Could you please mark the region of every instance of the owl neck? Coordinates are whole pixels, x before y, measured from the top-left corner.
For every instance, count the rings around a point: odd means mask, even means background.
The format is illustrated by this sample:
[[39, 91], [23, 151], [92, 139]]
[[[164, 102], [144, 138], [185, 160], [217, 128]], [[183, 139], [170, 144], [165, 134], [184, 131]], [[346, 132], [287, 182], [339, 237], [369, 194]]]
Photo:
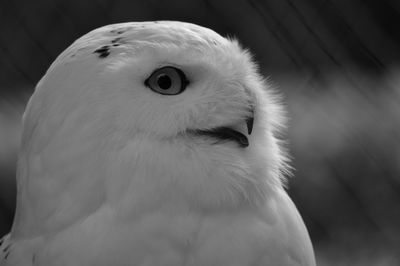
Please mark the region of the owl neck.
[[106, 181], [106, 194], [108, 199], [116, 204], [125, 204], [122, 209], [135, 211], [136, 207], [148, 205], [159, 206], [164, 204], [185, 202], [188, 207], [193, 208], [211, 209], [215, 208], [220, 210], [224, 208], [229, 209], [242, 208], [246, 206], [256, 206], [264, 203], [280, 184], [275, 183], [276, 177], [269, 176], [274, 174], [266, 164], [258, 164], [262, 159], [253, 159], [251, 163], [243, 159], [243, 154], [238, 153], [235, 147], [196, 146], [184, 141], [173, 140], [169, 141], [152, 139], [145, 136], [137, 136], [118, 145], [109, 154], [107, 172], [109, 177]]

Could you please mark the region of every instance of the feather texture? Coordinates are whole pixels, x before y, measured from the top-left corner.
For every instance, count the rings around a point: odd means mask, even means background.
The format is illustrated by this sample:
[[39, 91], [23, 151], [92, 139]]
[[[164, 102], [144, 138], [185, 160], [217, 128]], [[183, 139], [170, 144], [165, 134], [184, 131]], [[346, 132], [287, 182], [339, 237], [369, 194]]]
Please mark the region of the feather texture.
[[[237, 41], [224, 38], [211, 30], [189, 23], [161, 21], [109, 25], [91, 32], [76, 41], [58, 57], [38, 84], [24, 114], [22, 143], [18, 164], [18, 188], [17, 209], [12, 230], [3, 242], [0, 252], [0, 265], [175, 265], [241, 265], [298, 265], [311, 266], [315, 264], [311, 243], [303, 221], [282, 186], [283, 174], [287, 169], [287, 161], [277, 135], [285, 124], [283, 112], [278, 97], [258, 73], [257, 68], [249, 53], [240, 47]], [[145, 82], [154, 71], [167, 66], [175, 67], [187, 76], [188, 84], [184, 91], [175, 95], [161, 95], [148, 88]], [[206, 132], [220, 127], [229, 128], [230, 138], [218, 139], [218, 134], [192, 134], [193, 131]], [[250, 118], [254, 120], [252, 134], [243, 129]], [[235, 143], [235, 136], [248, 139], [248, 146]]]

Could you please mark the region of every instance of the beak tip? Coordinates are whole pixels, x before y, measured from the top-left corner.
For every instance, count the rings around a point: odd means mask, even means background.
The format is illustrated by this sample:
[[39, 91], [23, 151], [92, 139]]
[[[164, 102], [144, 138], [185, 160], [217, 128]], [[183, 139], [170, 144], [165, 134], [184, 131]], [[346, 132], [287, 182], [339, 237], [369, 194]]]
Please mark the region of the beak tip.
[[253, 128], [254, 120], [254, 116], [252, 116], [248, 118], [247, 117], [246, 122], [249, 136], [250, 135], [251, 135]]
[[249, 136], [250, 134], [251, 136], [251, 134], [253, 130], [254, 120], [254, 116], [255, 110], [254, 106], [251, 106], [250, 111], [251, 113], [248, 118], [247, 116], [246, 122]]

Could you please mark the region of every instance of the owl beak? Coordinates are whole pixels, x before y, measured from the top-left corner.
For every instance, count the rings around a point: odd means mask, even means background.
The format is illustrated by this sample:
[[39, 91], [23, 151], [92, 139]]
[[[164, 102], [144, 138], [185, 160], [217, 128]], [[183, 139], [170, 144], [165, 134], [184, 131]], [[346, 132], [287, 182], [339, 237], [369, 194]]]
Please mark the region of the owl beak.
[[243, 121], [246, 123], [240, 123], [236, 125], [228, 126], [223, 126], [214, 128], [207, 130], [188, 130], [187, 132], [197, 135], [206, 136], [210, 137], [215, 138], [221, 141], [234, 141], [239, 144], [240, 147], [244, 148], [249, 146], [249, 141], [248, 137], [245, 132], [247, 131], [248, 135], [252, 134], [254, 122], [254, 108], [251, 108], [250, 115]]
[[248, 137], [245, 132], [246, 132], [244, 127], [247, 127], [248, 136], [252, 133], [254, 121], [254, 109], [252, 109], [250, 115], [245, 119], [245, 123], [241, 123], [237, 125], [231, 126], [224, 126], [215, 128], [208, 130], [196, 130], [193, 132], [197, 135], [207, 136], [215, 138], [219, 140], [229, 140], [234, 141], [239, 144], [240, 147], [244, 148], [249, 146], [249, 141]]
[[193, 132], [197, 135], [208, 136], [220, 140], [217, 143], [220, 141], [234, 141], [239, 144], [239, 146], [244, 148], [245, 147], [249, 146], [249, 141], [246, 135], [240, 132], [240, 131], [230, 127], [228, 127], [222, 126], [224, 127], [219, 127], [208, 130], [197, 130]]

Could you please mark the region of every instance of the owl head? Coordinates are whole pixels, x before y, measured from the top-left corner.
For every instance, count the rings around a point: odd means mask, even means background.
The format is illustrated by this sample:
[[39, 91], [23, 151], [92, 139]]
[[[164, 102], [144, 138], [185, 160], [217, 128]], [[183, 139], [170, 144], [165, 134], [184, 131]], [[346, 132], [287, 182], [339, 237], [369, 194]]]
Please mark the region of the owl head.
[[[74, 184], [82, 190], [96, 188], [96, 192], [106, 198], [117, 199], [127, 191], [133, 195], [153, 195], [160, 200], [177, 197], [201, 206], [255, 204], [272, 193], [277, 186], [281, 186], [282, 173], [285, 169], [285, 158], [277, 136], [284, 123], [282, 112], [276, 95], [259, 74], [250, 54], [240, 46], [236, 40], [224, 38], [210, 29], [187, 23], [167, 21], [116, 24], [103, 27], [90, 32], [76, 41], [56, 59], [38, 85], [29, 103], [25, 116], [19, 175], [21, 179], [34, 175], [48, 177], [54, 185], [53, 192], [43, 191], [39, 193], [55, 195], [66, 188], [62, 184]], [[36, 154], [37, 161], [27, 160]]]

